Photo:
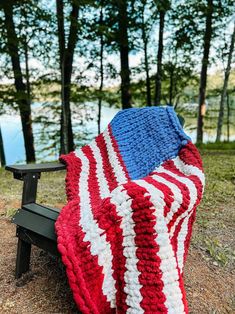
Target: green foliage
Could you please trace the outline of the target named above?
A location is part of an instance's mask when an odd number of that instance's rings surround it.
[[[125,0],[127,8],[129,47],[129,55],[131,78],[132,106],[137,107],[146,106],[146,87],[147,65],[150,78],[151,98],[154,96],[155,77],[157,57],[159,17],[162,11],[166,12],[165,19],[164,47],[163,51],[162,104],[172,104],[186,119],[186,125],[194,130],[196,125],[189,125],[196,116],[198,111],[182,109],[182,103],[198,103],[198,88],[199,82],[198,65],[201,61],[205,23],[205,18],[207,11],[207,0],[198,1],[194,0],[184,1],[132,0]],[[78,108],[77,113],[85,108],[89,108],[89,103],[98,104],[98,100],[102,98],[103,104],[121,108],[119,39],[123,35],[118,32],[118,1],[97,0],[76,1],[79,6],[78,31],[78,41],[75,49],[71,88],[71,102]],[[56,116],[55,125],[59,125],[61,96],[60,89],[60,72],[58,46],[58,35],[56,15],[56,2],[29,0],[31,1],[7,1],[13,6],[14,20],[16,26],[24,84],[29,79],[30,87],[30,102],[44,102],[43,108],[50,108],[52,116]],[[213,0],[213,36],[210,63],[217,67],[217,63],[226,62],[230,32],[229,23],[232,17],[234,4],[232,0]],[[17,101],[26,96],[16,92],[12,85],[13,73],[10,65],[11,61],[6,46],[7,33],[4,24],[3,1],[0,5],[0,80],[5,83],[0,85],[0,113],[8,112],[14,114],[17,109]],[[207,93],[208,111],[205,117],[205,130],[215,129],[218,104],[224,77],[221,70],[212,75],[208,75]],[[46,110],[42,116],[38,116],[34,123],[43,123],[45,132],[48,130],[48,136],[44,135],[39,138],[42,143],[48,140],[52,151],[58,147],[59,134],[57,127],[52,134],[49,130],[53,127],[53,121],[47,121]],[[231,113],[230,124],[233,133],[234,115],[234,72],[232,70],[229,83],[229,92],[231,96]],[[71,0],[64,0],[65,36],[67,41],[69,34]],[[99,90],[101,80],[100,57],[101,36],[104,50],[103,55],[103,89]],[[26,73],[26,53],[29,60],[29,78]],[[102,7],[103,13],[103,20],[100,24],[100,13]],[[83,135],[79,134],[79,139],[87,136],[86,129]],[[89,114],[83,118],[90,119]],[[54,140],[54,148],[50,144]]]
[[[204,240],[206,251],[214,261],[218,262],[220,265],[225,266],[226,266],[228,262],[230,257],[233,258],[235,258],[235,254],[230,250],[232,249],[224,248],[223,246],[218,239],[215,238],[211,239],[209,238],[207,238]]]

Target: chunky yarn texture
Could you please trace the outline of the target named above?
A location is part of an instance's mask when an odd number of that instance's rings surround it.
[[[183,270],[188,250],[196,209],[202,197],[204,185],[204,177],[201,159],[197,150],[183,130],[172,107],[152,107],[150,108],[124,110],[118,113],[105,130],[90,143],[77,151],[60,157],[67,166],[66,184],[68,203],[62,210],[56,223],[58,245],[77,307],[83,313],[99,314],[120,313],[170,313],[175,314],[188,313],[183,277]]]

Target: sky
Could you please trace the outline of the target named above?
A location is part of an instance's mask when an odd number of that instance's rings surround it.
[[[86,57],[75,56],[74,63],[74,68],[85,70],[85,72],[84,73],[89,79],[91,86],[96,86],[100,83],[95,80],[96,73],[93,69],[86,70],[85,69]],[[129,62],[131,68],[135,68],[140,65],[143,58],[143,52],[139,50],[140,51],[134,51],[129,54]],[[149,45],[149,49],[150,55],[157,57],[157,44],[156,44],[158,37],[158,27],[157,25],[152,29],[151,36],[153,39],[151,45]],[[46,73],[50,72],[45,67],[40,60],[30,56],[29,65],[31,69],[37,69],[41,73]],[[120,70],[120,58],[118,53],[108,54],[106,52],[105,59],[105,63],[110,63],[116,66],[118,71]],[[223,69],[223,65],[222,61],[217,58],[216,62],[211,64],[208,70],[208,74],[213,74],[217,71]],[[106,80],[104,83],[105,87],[115,86],[120,84],[120,79],[118,75],[117,78],[113,79]],[[234,15],[229,22],[227,26],[227,32],[232,34],[235,15]],[[45,5],[49,6],[51,10],[55,10],[54,1],[50,2],[44,0],[41,2]],[[197,64],[195,68],[195,72],[198,73],[200,72],[201,64],[201,58],[197,57]],[[216,40],[211,48],[210,55],[215,57],[217,44]],[[134,81],[144,78],[144,73],[135,74]],[[2,84],[13,83],[13,81],[5,77],[1,81]],[[156,64],[151,67],[150,71],[153,76],[156,72]],[[164,33],[164,42],[166,43],[170,33],[169,31]],[[22,68],[24,68],[24,64],[22,64]],[[78,40],[78,45],[80,44]]]

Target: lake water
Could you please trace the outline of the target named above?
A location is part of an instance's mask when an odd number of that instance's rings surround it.
[[[13,115],[7,115],[5,114],[0,116],[0,123],[2,134],[5,153],[6,161],[7,165],[18,163],[25,163],[25,154],[23,137],[20,116],[15,114]],[[111,108],[105,107],[102,109],[101,124],[101,129],[104,130],[107,125],[112,119],[119,110],[115,108]],[[82,128],[86,128],[89,132],[89,139],[93,136],[97,136],[97,121],[91,120],[83,126],[80,126],[79,131],[81,132]],[[44,161],[49,161],[58,159],[58,153],[53,151],[43,157]],[[35,140],[35,146],[37,158],[42,158],[42,153],[39,153],[41,146],[43,145]],[[38,124],[33,124],[33,130],[34,134],[41,133],[42,125]],[[34,107],[34,115],[38,108],[38,104]],[[77,121],[73,121],[74,123]]]
[[[22,133],[20,117],[17,115],[4,115],[6,114],[0,116],[0,124],[2,132],[4,146],[7,164],[24,163],[25,161],[25,155],[23,138]],[[104,130],[107,125],[112,119],[119,110],[115,108],[103,107],[102,110],[101,125],[101,129]],[[58,159],[58,153],[53,151],[48,155],[42,158],[42,154],[37,152],[42,148],[40,143],[36,142],[35,144],[36,152],[37,156],[40,160],[49,161]],[[97,124],[95,120],[88,122],[84,125],[80,127],[81,129],[85,127],[90,133],[88,141],[97,134]],[[210,133],[206,132],[204,134],[204,142],[213,142],[215,139],[215,132],[210,130]],[[191,138],[194,143],[196,139],[196,130],[191,130],[186,126],[185,131]],[[42,125],[38,124],[33,125],[33,130],[35,134],[41,132]],[[34,115],[40,106],[40,104],[35,104],[33,107]],[[234,134],[231,139],[235,139]],[[193,122],[196,123],[196,121]]]

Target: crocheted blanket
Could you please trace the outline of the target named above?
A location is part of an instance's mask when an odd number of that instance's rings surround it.
[[[116,115],[103,133],[98,136],[89,144],[76,151],[60,158],[67,166],[66,188],[67,188],[68,203],[62,210],[56,223],[56,230],[58,238],[58,247],[65,265],[70,286],[77,306],[82,313],[100,314],[119,313],[170,313],[175,314],[188,313],[183,278],[183,269],[186,258],[197,206],[201,200],[204,184],[204,177],[201,159],[197,150],[183,130],[172,107],[151,107],[149,108],[123,110]]]

